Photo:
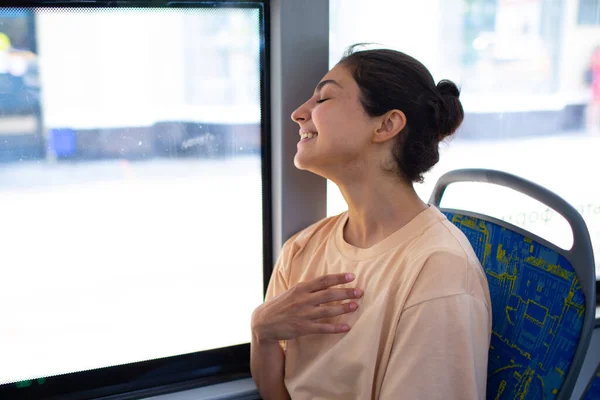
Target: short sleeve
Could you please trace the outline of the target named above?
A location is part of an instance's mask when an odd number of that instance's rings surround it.
[[[380,400],[403,398],[437,400],[485,399],[488,354],[491,332],[491,313],[487,303],[489,298],[483,285],[488,286],[478,264],[462,253],[445,251],[432,254],[425,263],[399,318],[390,355],[380,393]]]
[[[420,303],[404,311],[397,328],[393,346],[381,390],[380,400],[387,400],[403,398],[410,399],[446,400],[485,399],[488,354],[490,334],[488,328],[488,314],[485,304],[468,294],[459,294]]]
[[[280,295],[289,289],[289,272],[291,261],[296,251],[297,251],[296,240],[301,231],[287,240],[283,245],[278,258],[273,269],[272,274],[270,278],[265,297],[265,302]]]
[[[284,256],[283,252],[282,252],[273,270],[267,289],[266,293],[265,300],[266,301],[278,296],[288,290],[288,284],[283,272],[282,267]]]
[[[273,270],[272,274],[270,278],[265,297],[265,302],[270,300],[278,296],[287,291],[289,287],[288,280],[286,277],[286,271],[288,271],[287,264],[290,257],[290,252],[288,242],[283,248]],[[286,341],[282,340],[280,344],[284,352],[286,348]]]

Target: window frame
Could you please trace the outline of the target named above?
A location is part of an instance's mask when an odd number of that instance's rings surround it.
[[[119,399],[137,398],[168,393],[250,377],[249,342],[239,345],[182,355],[174,356],[79,372],[0,385],[0,398],[81,399],[118,396]],[[273,244],[272,201],[271,128],[270,21],[270,0],[260,0],[206,1],[177,0],[113,1],[108,0],[80,1],[27,0],[23,1],[7,1],[2,4],[3,8],[118,8],[128,7],[143,8],[251,8],[259,10],[260,32],[259,69],[260,78],[261,129],[262,221],[264,294],[273,266]]]

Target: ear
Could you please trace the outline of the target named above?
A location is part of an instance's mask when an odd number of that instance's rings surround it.
[[[404,113],[400,110],[394,109],[381,116],[378,126],[373,137],[373,143],[381,143],[389,140],[395,137],[403,130],[406,125],[406,117]]]

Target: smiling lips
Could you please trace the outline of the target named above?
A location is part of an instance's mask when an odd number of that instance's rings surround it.
[[[311,139],[317,136],[318,136],[317,132],[304,131],[300,131],[300,135],[301,141],[303,141]]]

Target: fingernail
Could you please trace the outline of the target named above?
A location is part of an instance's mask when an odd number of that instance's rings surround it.
[[[350,303],[349,308],[353,311],[357,309],[357,304],[353,303]]]
[[[354,274],[350,273],[347,273],[345,277],[347,281],[350,281],[354,279],[355,278]]]
[[[359,297],[360,295],[360,291],[359,289],[355,289],[354,292],[355,297]]]

